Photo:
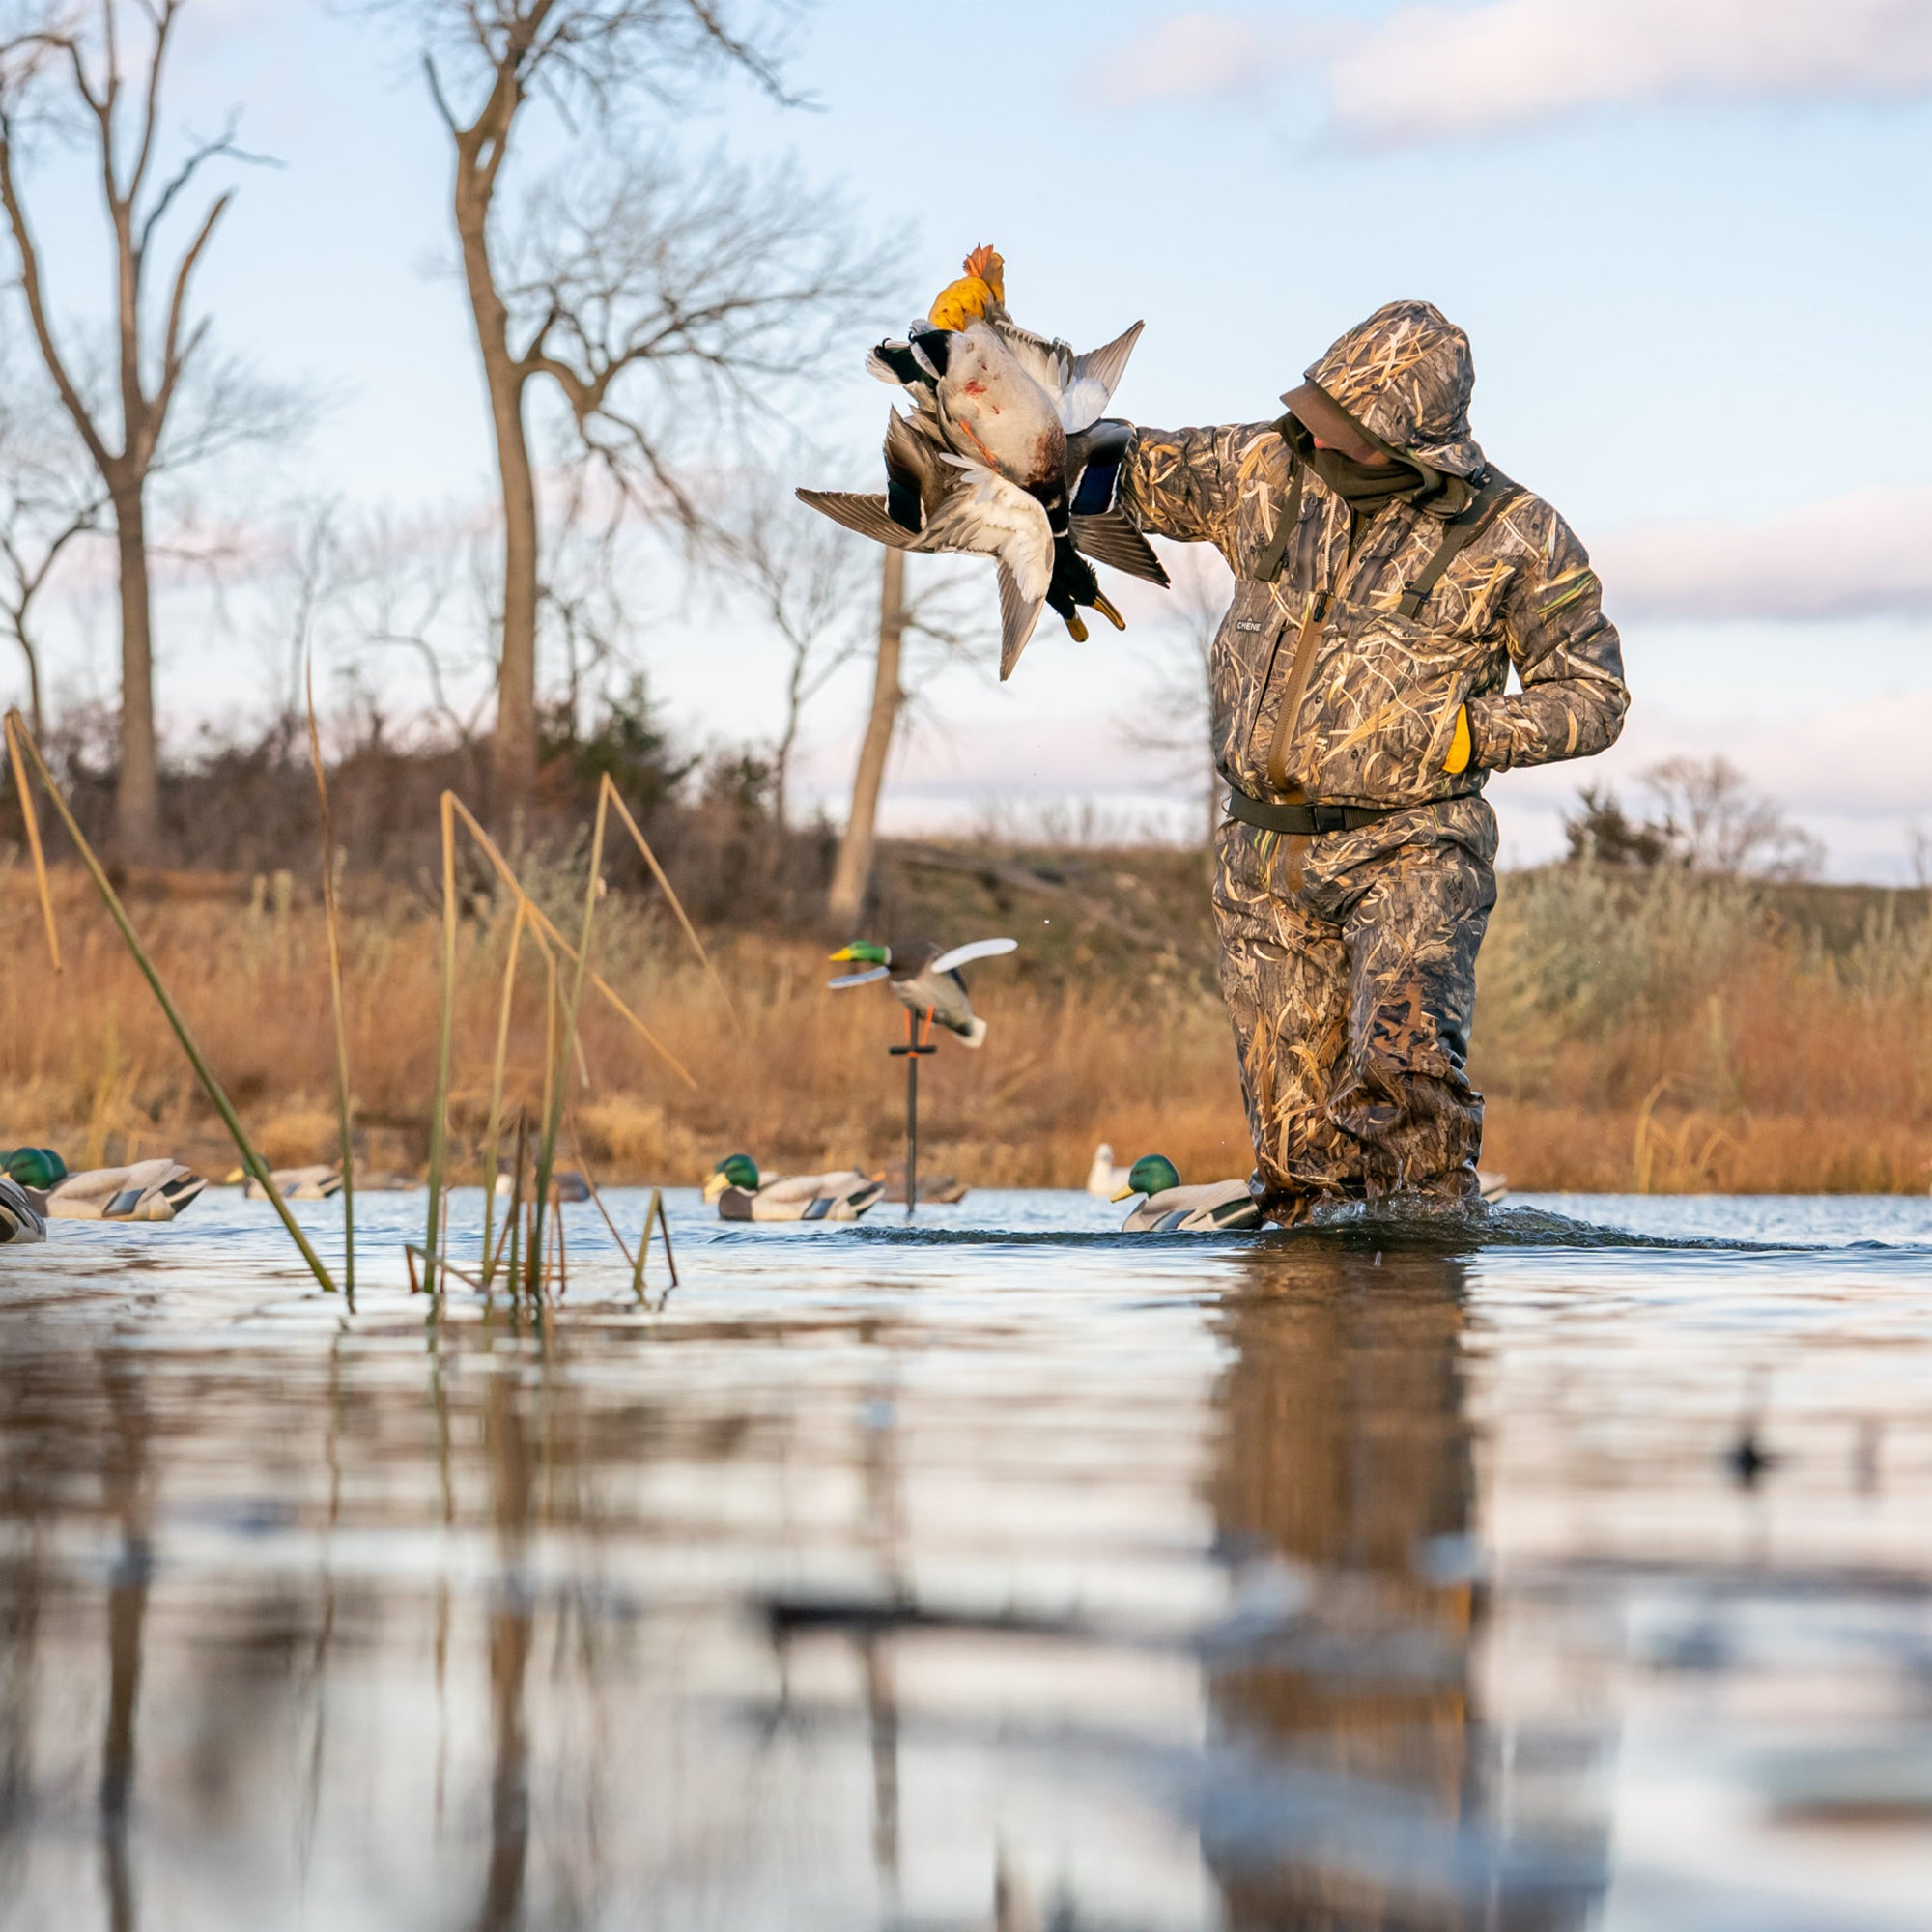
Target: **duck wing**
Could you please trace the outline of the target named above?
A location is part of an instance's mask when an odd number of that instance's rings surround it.
[[[1100,415],[1120,382],[1145,326],[1143,321],[1138,321],[1111,342],[1072,357],[1071,384],[1086,398],[1097,393],[1097,399],[1077,423],[1068,418],[1068,428],[1085,427]]]
[[[1096,516],[1071,516],[1070,532],[1074,547],[1088,556],[1136,578],[1166,587],[1172,581],[1150,545],[1123,511],[1114,509]]]
[[[917,534],[890,516],[887,497],[874,494],[822,491],[800,487],[795,491],[798,499],[857,533],[887,546],[907,550],[923,548]]]
[[[1028,597],[1005,557],[1001,556],[998,567],[998,579],[1001,613],[1001,682],[1006,681],[1010,675],[1033,634],[1044,605],[1044,595]]]
[[[1018,941],[1009,936],[967,943],[943,953],[932,961],[928,970],[938,973],[952,972],[966,964],[979,959],[1006,954],[1017,951]]]
[[[890,977],[890,968],[880,965],[834,978],[828,983],[828,989],[838,990],[872,982],[878,980]]]

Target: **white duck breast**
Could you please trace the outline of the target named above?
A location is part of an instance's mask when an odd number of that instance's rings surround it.
[[[1171,1188],[1145,1199],[1130,1213],[1123,1224],[1123,1232],[1207,1232],[1260,1228],[1263,1219],[1244,1179],[1232,1179],[1226,1181]]]
[[[1031,373],[1004,337],[986,323],[975,322],[964,330],[945,332],[945,362],[934,384],[937,407],[952,448],[962,456],[980,461],[1044,501],[1065,496],[1065,433],[1054,394]],[[932,337],[919,337],[915,352],[924,350]]]

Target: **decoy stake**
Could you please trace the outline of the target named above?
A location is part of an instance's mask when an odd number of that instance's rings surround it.
[[[931,1038],[932,1014],[928,1009],[916,1035],[914,1015],[907,1010],[907,1042],[888,1048],[890,1057],[905,1057],[907,1076],[905,1180],[907,1220],[914,1218],[917,1202],[918,1114],[918,1067],[920,1058],[935,1053],[937,1049]]]

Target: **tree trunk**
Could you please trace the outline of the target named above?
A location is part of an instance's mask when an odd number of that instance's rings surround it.
[[[871,709],[856,770],[850,809],[828,896],[828,920],[842,931],[854,926],[862,911],[871,873],[877,810],[896,721],[905,695],[899,679],[903,625],[904,552],[890,547],[885,550],[877,657]]]
[[[527,802],[534,787],[537,765],[536,693],[536,634],[539,542],[536,490],[523,412],[522,376],[507,366],[507,357],[495,369],[486,345],[485,356],[497,451],[504,521],[504,577],[497,718],[492,747],[493,810],[503,816]]]
[[[119,735],[120,768],[116,798],[116,830],[119,851],[123,861],[151,862],[159,846],[157,758],[154,702],[151,595],[145,536],[145,508],[139,484],[117,491],[114,497],[118,556],[122,640],[121,707]]]

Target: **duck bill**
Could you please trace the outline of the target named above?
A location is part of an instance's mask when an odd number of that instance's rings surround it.
[[[1096,591],[1093,600],[1092,606],[1098,613],[1106,618],[1117,630],[1123,631],[1126,627],[1122,616],[1104,594]]]
[[[731,1184],[725,1176],[721,1173],[715,1172],[706,1179],[703,1189],[703,1199],[708,1203],[714,1203]]]
[[[1131,1186],[1126,1186],[1110,1196],[1110,1201],[1115,1204],[1121,1203],[1136,1196],[1141,1191]]]
[[[828,955],[829,961],[834,963],[852,962],[856,960],[856,954],[853,946],[849,944]]]

